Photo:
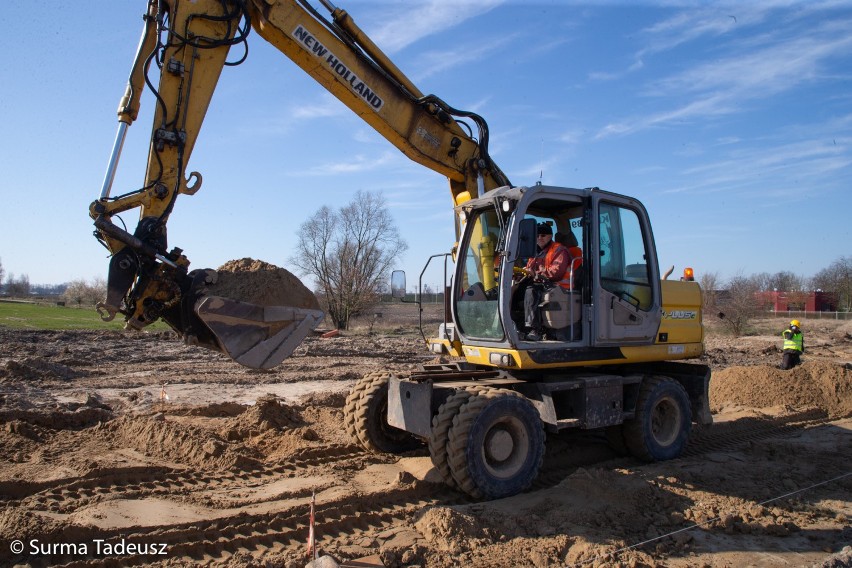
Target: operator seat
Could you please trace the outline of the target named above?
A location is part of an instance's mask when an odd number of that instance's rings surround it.
[[[583,271],[582,250],[579,246],[576,236],[570,230],[566,232],[557,231],[554,236],[554,241],[566,247],[572,257],[572,261],[569,270],[573,269],[572,286],[572,290],[576,290],[582,285],[583,279]]]
[[[567,274],[570,278],[570,289],[566,289],[560,286],[554,286],[545,292],[540,307],[543,322],[549,336],[565,341],[575,341],[581,339],[582,333],[582,297],[578,289],[582,284],[582,251],[574,234],[570,230],[566,233],[557,231],[554,236],[554,241],[567,248],[572,260]]]

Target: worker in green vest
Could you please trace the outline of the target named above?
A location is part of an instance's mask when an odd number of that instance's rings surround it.
[[[799,364],[801,355],[804,351],[804,343],[803,334],[800,328],[800,324],[798,320],[792,320],[789,327],[782,332],[783,342],[782,352],[783,352],[781,369],[787,370]]]

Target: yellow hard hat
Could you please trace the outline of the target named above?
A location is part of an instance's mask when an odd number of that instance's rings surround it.
[[[797,320],[792,320],[790,323],[791,326],[800,327],[800,322]]]

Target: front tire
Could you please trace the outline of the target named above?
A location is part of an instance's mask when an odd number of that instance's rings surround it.
[[[449,431],[452,426],[453,420],[462,405],[466,403],[473,393],[465,389],[454,393],[440,406],[438,412],[432,419],[432,426],[428,443],[429,452],[432,462],[444,481],[450,488],[457,489],[457,485],[452,476],[448,460],[447,448]]]
[[[370,451],[397,454],[415,449],[421,445],[420,440],[408,432],[389,425],[387,421],[388,401],[388,385],[392,373],[385,371],[367,373],[354,387],[347,398],[344,410],[344,422],[347,430],[358,443]]]
[[[692,419],[689,397],[683,387],[676,381],[667,377],[647,377],[643,382],[640,390],[634,418],[624,422],[623,429],[625,443],[631,454],[640,459],[648,462],[668,460],[680,456],[688,441]]]
[[[537,411],[530,401],[512,392],[496,392],[473,396],[460,409],[449,432],[448,447],[448,456],[451,475],[460,489],[477,499],[497,499],[520,493],[529,487],[537,476],[544,457],[545,437],[541,421]]]

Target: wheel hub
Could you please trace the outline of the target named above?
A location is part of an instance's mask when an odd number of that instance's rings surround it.
[[[681,427],[681,418],[679,410],[675,402],[669,398],[664,398],[654,407],[651,419],[651,427],[653,435],[657,442],[663,446],[667,446],[674,442],[679,434]]]
[[[514,449],[514,443],[511,435],[506,431],[502,429],[498,429],[490,432],[486,442],[485,449],[489,461],[498,462],[502,462],[510,457]]]

